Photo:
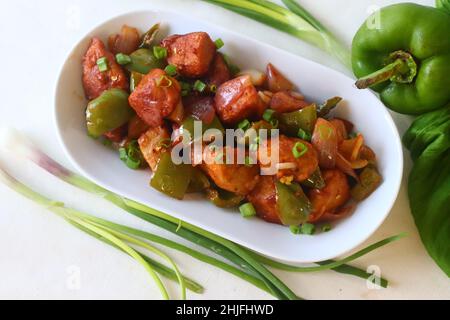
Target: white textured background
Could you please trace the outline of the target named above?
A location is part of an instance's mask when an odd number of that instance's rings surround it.
[[[31,136],[42,148],[64,164],[68,163],[56,138],[52,117],[54,88],[59,69],[71,48],[84,34],[106,19],[127,12],[144,9],[170,10],[186,14],[218,24],[346,72],[332,59],[299,41],[248,19],[199,1],[183,0],[117,0],[27,1],[21,0],[9,1],[1,0],[0,23],[0,59],[2,63],[0,85],[2,92],[0,127],[6,126],[19,128]],[[159,292],[140,265],[118,251],[83,234],[52,214],[0,185],[0,298],[73,299],[160,299]],[[379,266],[384,276],[391,280],[391,288],[382,290],[369,290],[363,280],[329,272],[314,274],[294,274],[275,272],[301,296],[308,299],[450,299],[450,282],[427,255],[420,241],[409,211],[404,183],[395,206],[386,222],[366,244],[403,231],[409,231],[410,237],[358,260],[355,264],[363,267],[371,265]],[[111,205],[54,179],[33,166],[3,154],[16,174],[44,193],[77,208],[162,234],[164,233],[125,214]],[[191,299],[269,299],[268,295],[226,273],[174,252],[170,252],[184,272],[200,282],[207,289],[204,295],[188,294]],[[301,0],[302,4],[313,13],[348,44],[359,26],[367,16],[369,8],[399,2],[390,0]],[[75,290],[67,285],[74,269],[81,272],[81,287]],[[408,117],[394,116],[399,129],[402,133],[410,123]],[[178,294],[177,287],[166,281],[172,295]],[[417,2],[431,5],[435,0],[422,0]],[[407,159],[405,170],[409,170],[410,164]]]

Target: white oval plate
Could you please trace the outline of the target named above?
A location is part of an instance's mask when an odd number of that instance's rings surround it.
[[[321,261],[337,257],[355,248],[373,234],[389,213],[397,196],[402,176],[403,155],[399,135],[391,117],[381,102],[369,91],[355,89],[353,80],[331,69],[249,38],[203,22],[167,12],[144,11],[125,14],[103,23],[86,36],[73,50],[63,66],[56,91],[55,114],[57,127],[63,146],[72,162],[80,172],[103,187],[212,232],[272,258],[293,263],[304,263]],[[226,43],[222,51],[231,56],[234,62],[245,69],[264,69],[268,62],[272,63],[297,85],[310,101],[323,101],[332,96],[343,96],[345,101],[336,112],[338,116],[348,119],[356,124],[356,129],[364,135],[369,146],[374,149],[379,159],[379,167],[384,179],[383,183],[370,198],[358,205],[356,212],[350,217],[337,224],[331,232],[310,236],[295,236],[285,227],[269,224],[257,219],[246,220],[235,210],[224,210],[216,207],[200,196],[178,201],[167,197],[149,187],[150,172],[144,171],[133,171],[126,168],[116,153],[86,135],[84,110],[87,104],[81,82],[81,60],[93,35],[106,40],[108,35],[118,31],[123,24],[129,24],[144,31],[157,22],[162,22],[168,34],[207,31],[213,39],[221,38]]]

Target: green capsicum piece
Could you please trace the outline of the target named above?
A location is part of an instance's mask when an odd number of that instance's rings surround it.
[[[136,72],[131,72],[130,75],[130,92],[133,92],[135,89],[139,84],[144,76],[143,74]]]
[[[444,107],[450,102],[450,15],[445,10],[409,3],[403,3],[386,7],[377,12],[365,22],[354,37],[352,48],[352,57],[353,71],[359,79],[356,84],[358,88],[366,88],[371,87],[379,93],[384,104],[389,108],[399,113],[416,115]]]
[[[195,193],[204,191],[209,188],[210,188],[211,184],[207,176],[199,169],[195,167],[192,168],[192,173],[190,183],[187,190],[187,193]]]
[[[180,133],[184,135],[184,132],[188,132],[192,140],[194,137],[195,121],[201,121],[196,119],[192,116],[188,116],[183,122],[180,128]],[[222,133],[226,132],[222,124],[217,116],[216,116],[210,124],[202,124],[202,136],[207,130],[212,129],[217,129],[221,131]]]
[[[300,128],[310,134],[313,134],[315,124],[317,119],[317,105],[313,104],[302,109],[289,113],[285,113],[277,114],[276,117],[278,119],[281,132],[282,132],[288,135],[297,137]]]
[[[134,114],[134,113],[128,103],[128,93],[120,89],[109,89],[104,92],[97,98],[89,102],[86,111],[86,118],[88,133],[92,138],[98,138],[102,135],[110,131],[120,127],[129,121]]]
[[[209,200],[216,206],[220,208],[235,208],[237,207],[244,201],[245,197],[223,190],[216,189],[212,188],[208,188],[207,190],[206,188],[206,195]]]
[[[191,179],[193,166],[186,164],[177,165],[173,163],[171,156],[171,152],[166,152],[162,154],[158,164],[156,172],[151,180],[150,185],[157,190],[173,198],[181,200],[183,199],[188,189]]]
[[[326,185],[321,172],[319,168],[313,172],[310,177],[301,183],[304,186],[308,188],[317,189],[323,189]]]
[[[143,35],[139,48],[142,48],[151,49],[157,35],[158,35],[160,29],[160,25],[159,23],[154,25]]]
[[[146,48],[142,48],[133,52],[130,56],[131,62],[125,66],[128,71],[133,72],[137,72],[143,74],[147,74],[153,69],[164,69],[166,64],[164,60],[158,59],[153,54],[152,50]]]
[[[319,117],[324,117],[328,115],[331,111],[337,107],[339,103],[343,100],[341,97],[334,97],[330,99],[329,99],[324,103],[322,104],[317,107],[317,112]]]
[[[276,184],[277,205],[279,217],[282,223],[287,226],[296,226],[301,224],[307,221],[309,215],[312,210],[312,205],[300,186],[296,184],[289,185],[289,186],[277,181]]]

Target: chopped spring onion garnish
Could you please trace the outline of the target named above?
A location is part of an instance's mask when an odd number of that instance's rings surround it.
[[[316,228],[314,224],[309,223],[305,223],[301,225],[300,230],[301,234],[308,235],[313,235],[315,232]]]
[[[160,87],[167,88],[171,87],[173,83],[172,80],[165,75],[164,75],[157,79],[156,82],[157,86]]]
[[[263,119],[270,123],[272,120],[275,113],[275,111],[271,109],[267,109],[264,113],[263,115]]]
[[[300,234],[300,227],[298,226],[290,226],[289,228],[292,234],[296,235]]]
[[[223,40],[219,38],[219,40],[218,38],[215,42],[216,47],[218,50],[222,48],[224,45],[224,44]]]
[[[238,128],[243,130],[244,131],[248,130],[251,126],[250,120],[246,119],[242,121],[238,124]]]
[[[203,82],[199,80],[197,80],[194,84],[194,90],[200,92],[200,93],[204,92],[205,88],[206,90],[207,85]]]
[[[248,203],[241,205],[239,208],[241,215],[245,218],[249,218],[255,216],[256,216],[256,211],[253,205],[254,204]]]
[[[311,141],[312,137],[312,135],[304,130],[300,128],[298,132],[298,137],[303,140],[307,141]]]
[[[122,53],[118,53],[116,56],[116,60],[118,64],[123,65],[125,65],[131,63],[131,59],[130,56]]]
[[[105,72],[109,69],[108,62],[107,58],[106,57],[102,57],[98,59],[97,62],[96,62],[100,72]]]
[[[133,140],[125,147],[119,149],[119,156],[122,161],[131,169],[136,170],[140,168],[142,164],[142,155],[138,144],[136,140]]]
[[[172,76],[172,77],[177,75],[177,70],[176,66],[172,65],[168,65],[165,69],[165,73],[166,71],[167,75]]]
[[[308,152],[308,148],[304,143],[298,142],[293,146],[292,152],[295,158],[297,158],[297,159],[303,156]]]
[[[327,225],[322,226],[322,232],[326,233],[327,232],[331,231],[332,229],[331,225],[329,224],[325,224]]]
[[[160,59],[165,59],[167,56],[167,49],[163,47],[158,46],[154,46],[153,49],[153,53],[155,57],[156,58],[162,60]]]

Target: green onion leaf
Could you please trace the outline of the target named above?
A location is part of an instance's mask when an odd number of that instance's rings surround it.
[[[158,87],[167,88],[171,87],[173,83],[171,79],[169,79],[165,74],[158,79],[156,80],[156,84]]]
[[[241,214],[244,218],[248,218],[256,216],[256,210],[253,205],[254,204],[248,203],[241,205],[239,208]]]
[[[250,120],[246,119],[242,121],[238,124],[238,128],[244,130],[242,131],[247,131],[251,126]]]
[[[98,59],[97,62],[96,62],[100,72],[104,72],[108,71],[109,67],[108,65],[108,61],[106,57],[102,57]]]
[[[300,128],[298,132],[298,137],[303,140],[307,141],[311,141],[312,137],[312,135],[304,130]]]
[[[168,65],[165,69],[166,74],[173,77],[177,75],[177,70],[176,66],[172,65]]]
[[[216,47],[218,50],[222,48],[224,45],[224,44],[223,40],[219,38],[219,40],[218,38],[215,42]]]
[[[116,60],[119,65],[125,65],[131,63],[131,59],[130,56],[122,53],[118,53],[116,56]]]
[[[289,228],[292,234],[296,235],[300,234],[300,230],[301,231],[299,226],[290,226]]]
[[[275,113],[275,111],[271,109],[267,109],[264,113],[263,115],[263,119],[267,121],[267,122],[271,122],[271,120],[272,120]]]
[[[297,158],[297,159],[303,156],[308,152],[308,148],[304,143],[298,142],[293,146],[292,152],[295,158]]]
[[[205,88],[206,90],[207,85],[203,82],[199,80],[197,80],[194,84],[194,90],[200,92],[200,93],[204,92]]]
[[[301,234],[308,235],[312,235],[314,234],[316,229],[314,224],[309,223],[305,223],[301,225],[300,230]]]
[[[153,49],[153,53],[156,58],[160,60],[164,59],[166,58],[168,53],[166,48],[158,46],[154,46]]]

